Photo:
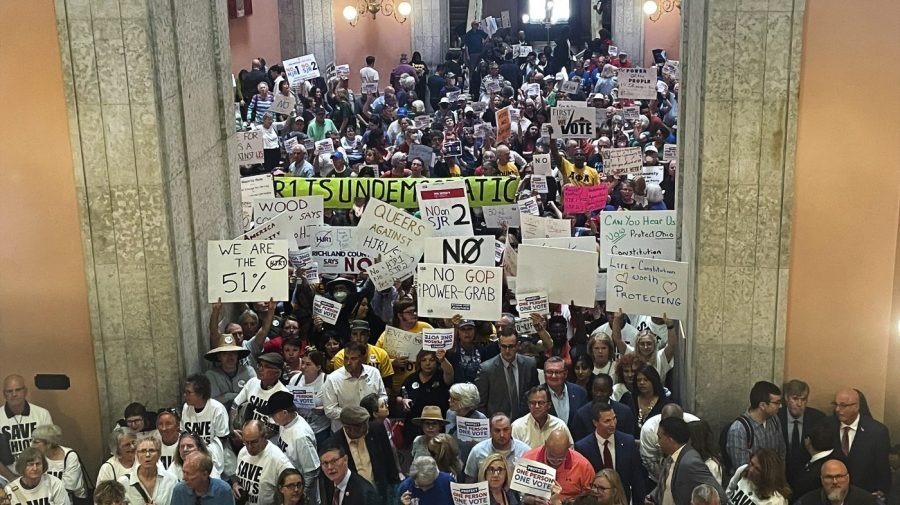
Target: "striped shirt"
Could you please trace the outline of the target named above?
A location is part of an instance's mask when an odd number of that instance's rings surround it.
[[[247,110],[247,117],[248,121],[258,124],[262,124],[264,115],[268,110],[274,100],[274,94],[268,93],[265,99],[261,99],[258,94],[254,95]]]
[[[739,421],[734,421],[728,431],[726,448],[733,467],[736,468],[749,463],[750,455],[759,448],[766,448],[774,451],[784,460],[786,453],[785,441],[782,435],[778,417],[774,416],[761,423],[756,422],[751,416],[749,410],[744,415],[748,419],[753,430],[753,445],[748,447],[747,433],[743,425]]]

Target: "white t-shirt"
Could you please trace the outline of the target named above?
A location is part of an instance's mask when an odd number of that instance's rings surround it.
[[[245,446],[238,455],[238,462],[235,476],[243,489],[249,494],[248,504],[253,505],[267,505],[273,502],[277,489],[277,479],[281,472],[285,469],[294,467],[288,458],[278,447],[271,443],[267,443],[265,448],[255,456],[250,455]]]
[[[147,490],[139,480],[137,467],[128,475],[124,475],[118,478],[118,482],[124,486],[126,491],[126,499],[132,504],[140,504],[145,503],[143,496],[139,490],[140,489],[151,499],[154,505],[170,505],[174,488],[178,483],[178,479],[168,471],[162,470],[157,466],[157,477],[152,494]]]
[[[275,393],[280,391],[289,392],[281,382],[277,382],[267,390],[262,388],[260,379],[252,377],[234,399],[234,404],[240,406],[249,403],[247,411],[251,413],[246,419],[255,419],[265,422],[270,433],[274,434],[279,432],[279,426],[271,421],[269,417],[258,412],[258,409],[266,405],[270,397]]]
[[[769,498],[763,498],[759,496],[750,480],[741,476],[748,465],[743,465],[738,467],[727,488],[726,494],[730,502],[735,505],[787,505],[788,501],[785,497],[775,491]]]
[[[626,344],[628,346],[633,346],[635,340],[638,334],[638,330],[630,324],[625,324],[621,332],[622,339]],[[612,336],[612,332],[609,322],[602,324],[596,331],[599,331],[607,335]]]
[[[653,359],[649,360],[648,364],[655,368],[664,383],[666,375],[674,366],[674,355],[672,360],[667,360],[665,354],[665,349],[661,349],[656,351]],[[630,345],[627,345],[627,352],[635,352],[635,348]]]
[[[17,457],[24,449],[30,447],[32,438],[32,433],[37,426],[49,424],[53,424],[52,418],[49,411],[39,406],[26,402],[22,415],[15,415],[4,405],[0,412],[0,433],[7,435],[12,456]],[[14,471],[14,465],[9,465],[10,470]]]
[[[44,474],[41,479],[38,485],[32,489],[26,489],[21,483],[21,478],[15,480],[8,484],[5,489],[7,494],[11,500],[11,505],[43,504],[52,505],[70,505],[71,501],[61,480],[48,474]],[[19,495],[26,501],[20,501]]]
[[[377,70],[371,67],[366,66],[360,69],[359,72],[360,78],[362,83],[375,83],[379,82],[379,74]]]
[[[52,460],[48,458],[48,468],[46,473],[59,479],[63,482],[64,488],[68,491],[72,491],[78,498],[85,498],[87,495],[84,485],[84,478],[82,471],[79,456],[71,449],[66,447],[60,446],[64,453],[63,459],[57,460]]]
[[[295,468],[299,469],[304,473],[314,472],[319,466],[319,460],[317,452],[315,434],[310,426],[303,417],[298,415],[295,419],[287,425],[280,428],[280,439],[279,446],[291,462]]]
[[[136,470],[138,466],[137,457],[131,468],[124,467],[114,455],[101,465],[98,474],[97,483],[107,480],[115,480]]]
[[[206,405],[200,413],[193,407],[185,403],[182,410],[181,426],[182,430],[199,435],[209,446],[214,438],[220,438],[229,436],[229,418],[228,413],[223,404],[214,399],[209,399]]]
[[[171,470],[174,460],[175,454],[177,453],[178,443],[178,439],[171,445],[166,445],[160,438],[161,446],[160,457],[159,462],[162,467],[167,470]]]
[[[631,319],[633,327],[639,332],[644,329],[648,329],[656,335],[657,339],[657,349],[664,349],[667,344],[668,327],[663,323],[658,324],[652,321],[652,317],[644,315],[636,315]]]

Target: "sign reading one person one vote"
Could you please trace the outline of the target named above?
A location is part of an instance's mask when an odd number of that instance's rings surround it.
[[[460,441],[479,441],[487,439],[490,435],[489,430],[489,419],[479,419],[463,417],[457,417],[457,436]]]
[[[518,313],[523,316],[533,313],[537,313],[543,315],[549,314],[549,303],[546,292],[536,292],[534,293],[517,293],[516,297]]]
[[[643,165],[642,153],[640,147],[627,147],[625,148],[619,148],[601,149],[601,156],[603,164],[603,170],[604,174],[613,175],[618,175],[641,172]]]
[[[488,483],[486,480],[478,483],[467,484],[452,482],[450,483],[451,497],[452,495],[454,505],[489,505],[489,494]]]
[[[542,175],[537,175],[539,176],[534,176],[530,179],[531,183],[531,190],[543,194],[547,194],[549,190],[548,176]]]
[[[608,268],[611,257],[622,256],[644,257],[671,260],[676,260],[676,211],[664,211],[602,212],[600,216],[601,224],[600,228],[601,268]]]
[[[313,79],[320,76],[320,72],[313,53],[283,61],[283,66],[286,72],[289,82],[292,87],[298,86],[303,81]]]
[[[535,197],[528,197],[518,201],[519,210],[520,214],[528,214],[536,216],[540,216],[540,210],[537,201]]]
[[[495,249],[493,236],[469,236],[467,237],[430,237],[425,239],[424,248],[424,263],[458,264],[482,266],[495,266]]]
[[[382,257],[380,262],[368,266],[367,271],[370,280],[372,280],[376,290],[380,291],[390,288],[395,282],[399,282],[407,279],[414,274],[418,260],[406,254],[399,252],[395,252]]]
[[[485,224],[489,228],[499,228],[504,225],[510,228],[520,228],[520,215],[517,204],[510,205],[501,205],[487,206],[482,208]]]
[[[639,68],[620,68],[618,71],[618,80],[619,98],[635,99],[642,100],[652,100],[657,98],[657,94],[656,83],[657,81],[655,69]]]
[[[605,183],[592,186],[581,186],[567,185],[563,187],[564,203],[564,211],[568,214],[573,214],[588,213],[592,211],[604,208],[607,202],[608,187]]]
[[[670,319],[684,320],[687,316],[687,282],[688,268],[685,262],[658,260],[648,258],[619,256],[613,258],[607,272],[606,307],[611,311],[621,310],[626,313],[638,314],[661,317],[664,315]]]
[[[455,330],[452,328],[433,328],[429,329],[425,328],[422,333],[422,346],[423,350],[434,351],[448,350],[453,347],[455,335]]]
[[[290,391],[294,397],[294,406],[298,409],[311,409],[315,407],[315,401],[320,392],[320,388],[315,386],[291,386]]]
[[[580,106],[578,107],[557,107],[551,108],[551,123],[554,129],[554,134],[565,139],[575,139],[594,138],[595,134],[596,120],[596,116],[595,109],[591,107]]]
[[[239,165],[252,165],[264,162],[264,154],[262,133],[259,129],[258,130],[242,131],[236,132],[237,158]]]
[[[497,320],[502,312],[502,269],[498,267],[484,267],[464,265],[448,265],[424,263],[419,265],[416,272],[418,287],[418,313],[426,317],[451,318],[457,314],[469,319],[480,320]]]
[[[416,186],[417,196],[421,213],[421,217],[433,230],[432,235],[440,237],[453,236],[468,236],[473,234],[472,220],[464,181],[448,181],[437,183],[423,183]]]
[[[541,463],[526,459],[520,458],[515,465],[510,485],[510,489],[512,490],[546,499],[551,498],[553,487],[556,481],[556,470],[549,466]]]
[[[410,255],[418,260],[422,256],[424,238],[432,236],[432,228],[422,220],[402,210],[375,199],[370,199],[357,225],[354,235],[356,243],[355,249],[373,256],[384,255],[397,251]]]
[[[336,301],[324,297],[320,295],[315,295],[313,302],[313,315],[319,317],[327,324],[333,325],[337,322],[342,306],[342,304]]]
[[[224,240],[208,242],[207,258],[208,264],[208,301],[213,304],[220,298],[223,303],[238,302],[253,302],[271,299],[288,300],[288,244],[287,240],[261,241]]]

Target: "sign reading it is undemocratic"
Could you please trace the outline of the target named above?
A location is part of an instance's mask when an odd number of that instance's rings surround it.
[[[485,236],[451,237],[430,237],[425,239],[424,248],[424,263],[462,264],[481,266],[496,266],[495,243],[493,236]]]
[[[423,263],[419,265],[416,272],[418,287],[418,312],[428,317],[451,318],[457,314],[467,318],[477,320],[495,320],[500,317],[502,310],[502,269],[498,267],[483,267],[464,265],[448,265]]]
[[[526,459],[520,458],[515,465],[510,486],[512,490],[546,499],[552,495],[552,490],[556,480],[556,470],[549,466],[541,463]]]
[[[622,256],[643,257],[670,260],[676,260],[676,211],[667,211],[602,212],[600,230],[601,268],[608,268],[611,257]]]
[[[238,302],[252,302],[271,299],[280,300],[288,300],[288,242],[284,240],[263,241],[225,240],[208,242],[207,258],[208,272],[208,302],[214,304],[220,297],[223,303]]]
[[[371,199],[367,204],[365,210],[358,223],[354,236],[357,245],[356,249],[364,253],[368,253],[374,256],[390,254],[395,251],[410,255],[418,261],[422,255],[424,238],[432,236],[432,228],[416,217],[402,210],[375,199]]]
[[[483,481],[478,483],[467,484],[452,482],[450,484],[451,495],[453,499],[454,505],[486,505],[490,504],[489,497],[488,481]]]
[[[618,80],[619,98],[635,99],[642,100],[652,100],[657,98],[656,84],[657,80],[656,76],[655,69],[639,68],[620,68],[618,71]]]
[[[607,274],[606,306],[608,310],[615,311],[620,309],[626,313],[633,313],[682,320],[687,317],[687,285],[688,265],[684,262],[657,260],[648,258],[619,256],[612,259]]]

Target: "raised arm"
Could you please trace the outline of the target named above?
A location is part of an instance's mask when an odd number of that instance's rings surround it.
[[[613,319],[610,323],[611,332],[611,336],[616,346],[616,350],[620,354],[627,352],[627,346],[622,337],[621,333],[624,326],[624,315],[621,309],[620,309],[614,314]]]
[[[210,316],[208,329],[210,342],[209,343],[209,348],[212,349],[219,345],[221,338],[221,334],[218,327],[220,319],[221,310],[222,306],[221,297],[219,297],[216,303],[212,304],[212,308]]]
[[[667,361],[671,361],[678,344],[678,334],[677,325],[672,320],[668,319],[664,312],[663,318],[667,328],[667,343],[664,349],[665,356]]]

